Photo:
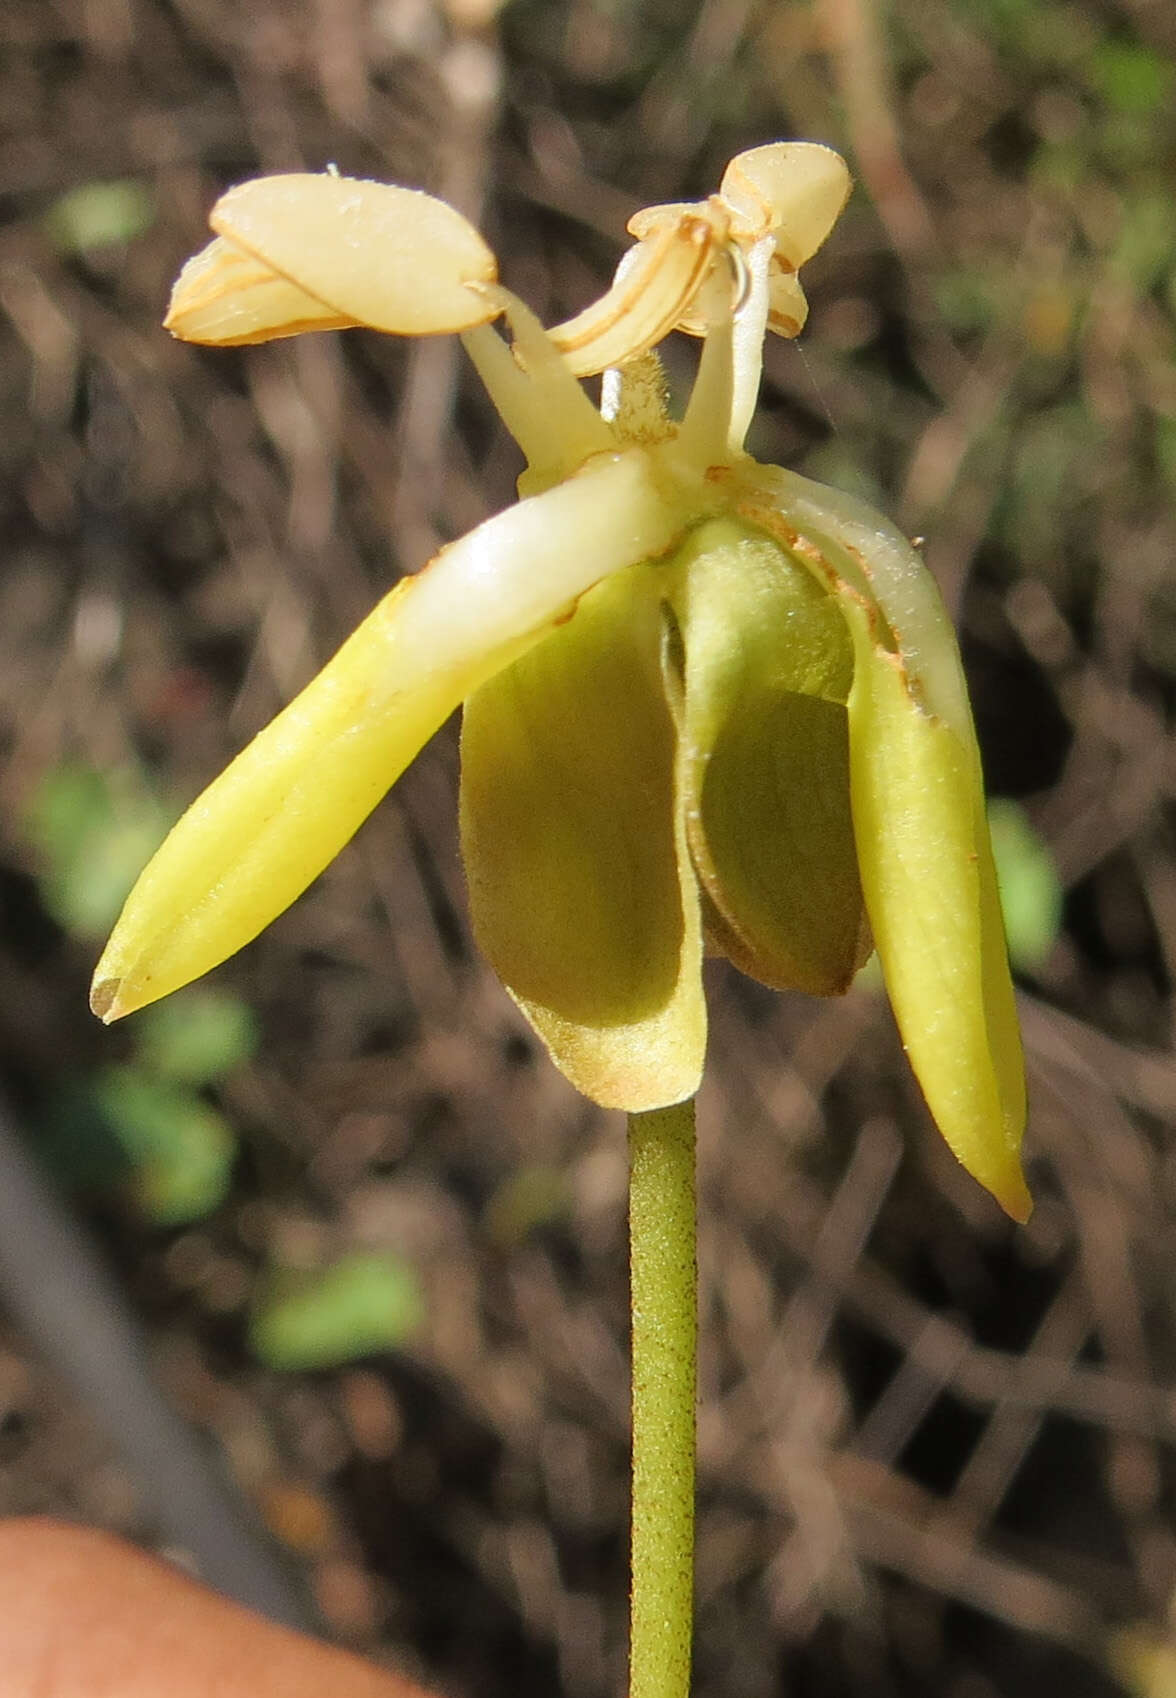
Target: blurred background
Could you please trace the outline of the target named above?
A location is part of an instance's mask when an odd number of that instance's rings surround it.
[[[1030,1064],[1032,1224],[1016,1230],[956,1167],[932,1131],[873,979],[833,1004],[772,995],[711,963],[712,1059],[702,1106],[699,1698],[858,1693],[969,1697],[1176,1691],[1165,1634],[1176,1599],[1176,1157],[1174,756],[1170,720],[1176,688],[1176,12],[1144,0],[490,0],[4,0],[0,7],[0,1370],[0,1512],[62,1512],[183,1556],[218,1583],[463,1698],[603,1698],[623,1691],[626,1592],[627,1340],[624,1126],[573,1096],[471,948],[456,840],[456,727],[439,735],[355,841],[296,908],[208,984],[107,1032],[86,1011],[88,973],[131,878],[177,812],[314,670],[399,573],[510,499],[518,462],[451,338],[406,345],[359,332],[221,353],[179,346],[158,327],[169,287],[222,187],[255,173],[325,167],[430,188],[484,228],[510,285],[550,323],[587,304],[612,272],[634,207],[709,192],[738,149],[792,135],[833,144],[849,157],[857,192],[805,280],[813,311],[802,342],[770,346],[753,452],[865,493],[917,535],[959,621],[991,793]],[[680,393],[696,351],[685,341],[666,351]]]

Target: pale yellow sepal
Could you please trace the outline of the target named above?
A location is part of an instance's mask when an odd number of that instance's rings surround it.
[[[854,496],[781,467],[765,466],[747,459],[733,473],[738,510],[777,537],[833,591],[843,584],[858,589],[865,600],[876,602],[886,627],[883,636],[902,653],[906,673],[922,704],[953,727],[962,745],[975,749],[974,729],[954,629],[934,579],[912,546],[892,522]]]
[[[91,1003],[108,1021],[152,1001],[206,972],[251,939],[291,903],[343,846],[417,751],[464,697],[532,644],[592,584],[642,556],[656,556],[672,544],[681,516],[658,492],[639,451],[591,462],[579,475],[487,522],[445,550],[425,570],[397,585],[296,700],[265,729],[187,812],[140,877],[96,971]]]
[[[461,821],[472,918],[479,945],[571,1083],[598,1103],[635,1112],[683,1101],[699,1088],[705,1045],[699,905],[677,792],[676,739],[658,667],[661,569],[637,565],[583,596],[570,621],[468,699],[463,719]]]

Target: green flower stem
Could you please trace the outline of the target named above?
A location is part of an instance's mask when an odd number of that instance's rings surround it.
[[[632,1331],[632,1505],[630,1698],[686,1698],[690,1687],[693,1603],[695,1434],[697,1301],[694,1106],[693,1100],[669,1108],[630,1116],[630,1235]]]

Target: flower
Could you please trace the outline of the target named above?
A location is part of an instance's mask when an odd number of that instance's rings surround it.
[[[706,945],[770,986],[842,992],[875,944],[908,1055],[939,1128],[960,1160],[1019,1219],[1029,1211],[1018,1155],[1024,1115],[1023,1063],[984,808],[979,758],[954,635],[930,575],[890,523],[850,497],[748,457],[742,444],[757,396],[764,330],[796,334],[807,311],[796,273],[827,236],[849,192],[845,164],[827,147],[789,142],[740,154],[708,201],[646,210],[629,225],[638,240],[600,301],[547,332],[498,281],[493,253],[456,211],[418,191],[325,175],[264,178],[228,191],[211,214],[216,239],[181,272],[167,324],[179,337],[225,345],[357,324],[406,335],[457,331],[527,461],[517,505],[474,529],[392,590],[312,682],[194,803],[140,877],[95,974],[93,1008],[108,1021],[164,995],[225,959],[292,902],[346,842],[435,729],[463,703],[461,829],[474,929],[480,945],[565,1075],[597,1102],[636,1111],[683,1100],[699,1085],[707,1029],[700,970]],[[704,338],[697,378],[682,420],[669,419],[654,345],[676,326]],[[577,379],[604,371],[599,412]]]

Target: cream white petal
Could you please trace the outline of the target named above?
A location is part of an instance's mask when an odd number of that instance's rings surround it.
[[[744,225],[735,232],[755,238],[770,231],[776,235],[777,252],[794,270],[810,258],[824,242],[848,198],[852,182],[845,162],[835,150],[816,143],[777,142],[743,152],[726,167],[720,193]]]
[[[808,316],[808,304],[803,288],[793,272],[783,271],[774,263],[769,276],[767,327],[777,334],[789,337],[796,337],[803,328]]]
[[[631,216],[627,223],[627,231],[640,241],[659,233],[668,226],[677,226],[685,215],[700,215],[706,203],[696,202],[663,203],[639,210]]]
[[[615,282],[605,295],[572,319],[546,332],[577,376],[590,375],[642,355],[670,332],[692,305],[726,237],[725,221],[708,218],[705,207],[685,210],[676,222],[667,222],[633,252],[630,263],[621,267]]]
[[[294,174],[252,180],[228,191],[212,209],[211,228],[322,303],[355,322],[390,333],[411,335],[458,331],[491,320],[500,311],[496,300],[479,290],[497,278],[496,258],[475,228],[449,205],[418,190],[330,175]]]
[[[185,264],[174,286],[164,327],[181,340],[219,346],[255,343],[309,331],[351,327],[356,322],[326,305],[219,236]]]

